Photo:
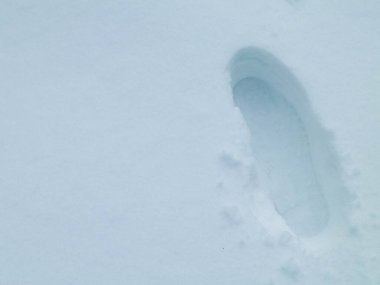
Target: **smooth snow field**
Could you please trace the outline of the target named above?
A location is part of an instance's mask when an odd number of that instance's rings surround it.
[[[380,285],[380,59],[380,2],[376,0],[353,1],[302,0],[170,1],[4,0],[0,9],[0,285],[143,285],[147,284],[264,285]]]

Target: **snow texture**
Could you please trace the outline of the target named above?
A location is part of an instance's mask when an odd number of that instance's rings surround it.
[[[109,285],[173,284],[264,285],[378,285],[380,281],[380,194],[379,190],[380,148],[379,113],[380,107],[380,5],[378,0],[353,1],[307,0],[166,1],[3,0],[0,12],[0,284],[9,285]]]

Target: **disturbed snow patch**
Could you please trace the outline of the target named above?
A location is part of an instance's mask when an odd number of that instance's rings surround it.
[[[324,232],[336,232],[346,224],[346,212],[348,204],[348,195],[341,178],[340,163],[331,144],[329,136],[320,123],[309,104],[306,93],[298,81],[286,66],[266,51],[256,48],[244,48],[235,55],[230,63],[231,81],[235,104],[240,110],[249,129],[251,136],[252,150],[261,173],[260,180],[264,181],[268,195],[272,201],[277,212],[295,234],[301,236],[312,237]]]

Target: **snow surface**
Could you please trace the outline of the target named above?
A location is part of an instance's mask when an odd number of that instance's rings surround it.
[[[1,63],[0,106],[1,155],[0,194],[0,284],[237,284],[274,285],[301,284],[380,285],[380,193],[379,189],[380,147],[379,117],[380,105],[380,3],[376,0],[352,1],[303,0],[172,1],[3,0],[0,11],[0,59]],[[311,237],[298,234],[276,207],[276,199],[267,193],[279,180],[266,178],[262,161],[253,148],[254,141],[240,108],[234,105],[230,63],[237,51],[249,46],[258,47],[278,59],[302,86],[302,92],[281,91],[283,96],[298,96],[307,102],[307,108],[297,106],[298,99],[290,102],[304,122],[310,145],[310,151],[329,215],[327,225],[318,227]],[[334,162],[331,168],[320,167],[327,161]],[[310,171],[301,167],[300,171],[310,175]],[[301,148],[308,148],[297,139]]]

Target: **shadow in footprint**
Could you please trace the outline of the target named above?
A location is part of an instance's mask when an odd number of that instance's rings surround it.
[[[347,199],[347,194],[340,177],[339,161],[331,145],[328,133],[322,128],[307,99],[306,93],[298,81],[285,65],[269,53],[261,49],[251,47],[243,49],[236,53],[230,64],[231,81],[235,105],[239,108],[251,133],[252,149],[260,168],[265,175],[269,186],[268,193],[277,211],[295,234],[302,236],[315,236],[327,228],[336,228],[345,223]]]

